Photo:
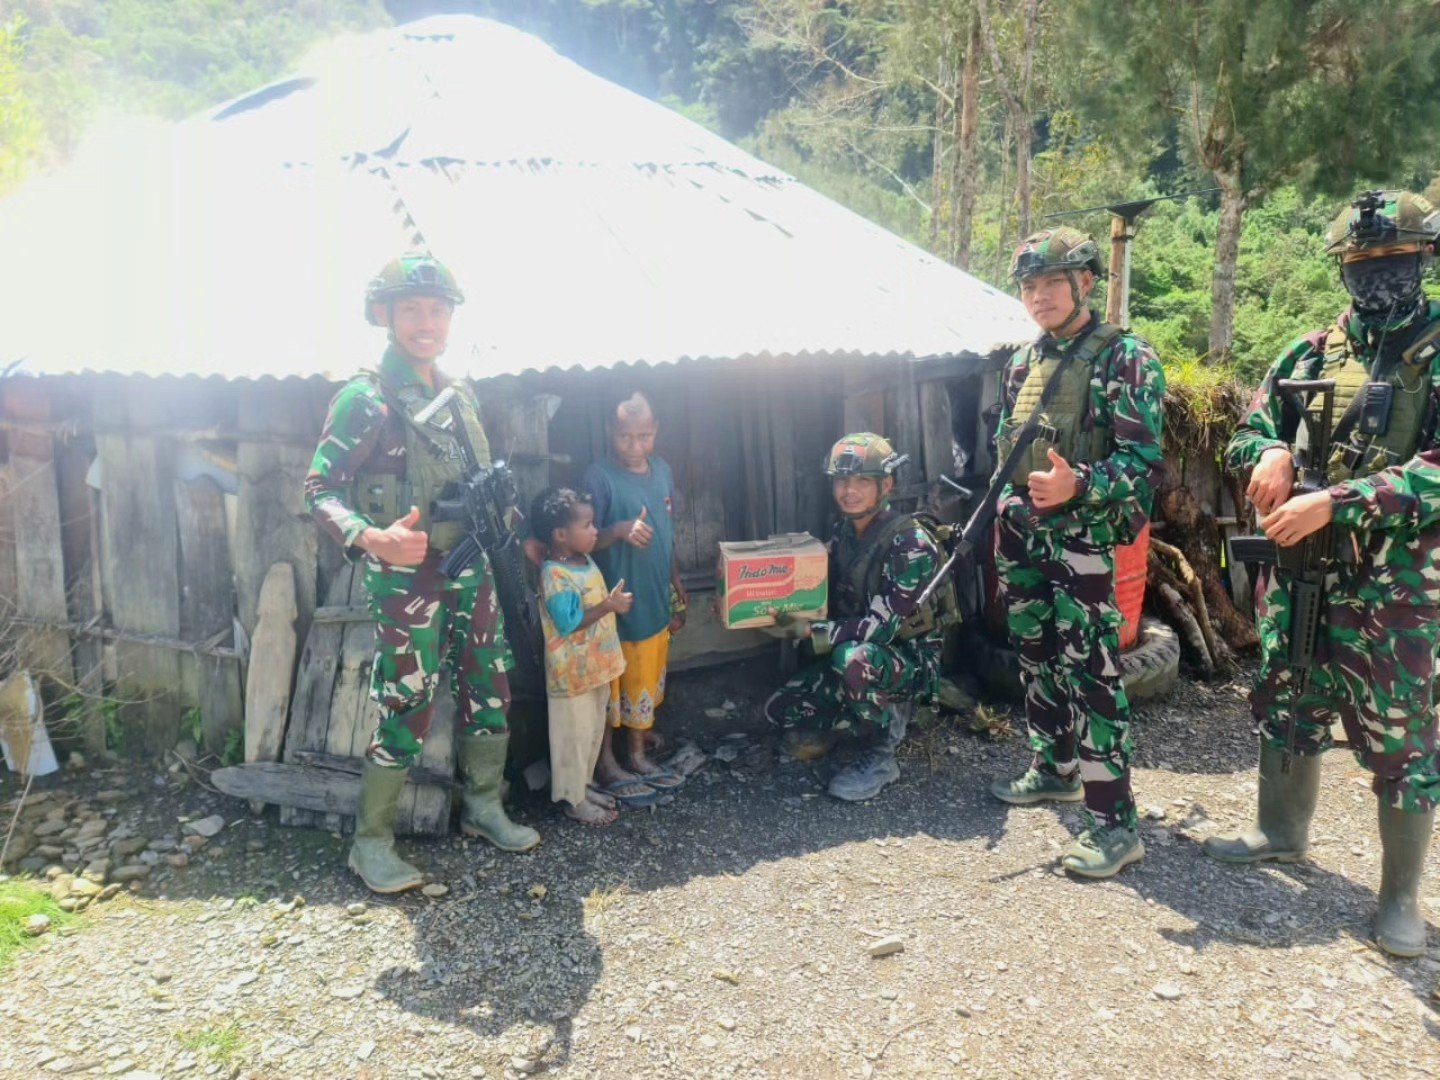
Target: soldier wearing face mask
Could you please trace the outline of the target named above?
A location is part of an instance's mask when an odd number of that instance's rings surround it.
[[[1250,702],[1261,732],[1257,821],[1248,832],[1206,840],[1204,851],[1221,862],[1298,861],[1306,851],[1320,783],[1320,754],[1329,747],[1332,721],[1341,720],[1358,760],[1372,775],[1384,853],[1376,941],[1392,955],[1417,956],[1426,948],[1426,925],[1418,906],[1419,884],[1440,790],[1434,684],[1440,633],[1440,443],[1436,430],[1440,401],[1440,305],[1425,298],[1421,278],[1434,256],[1440,213],[1425,198],[1406,192],[1371,190],[1340,214],[1326,234],[1327,253],[1335,257],[1351,302],[1332,327],[1296,339],[1272,366],[1226,452],[1227,467],[1250,474],[1247,492],[1267,536],[1285,548],[1332,524],[1342,556],[1326,579],[1321,636],[1308,688],[1297,701],[1288,657],[1289,575],[1267,567],[1257,585],[1257,619],[1263,659]],[[1292,450],[1302,424],[1277,387],[1285,379],[1334,380],[1330,419],[1333,445],[1322,490],[1295,495]],[[1286,769],[1285,737],[1293,722],[1296,754]]]

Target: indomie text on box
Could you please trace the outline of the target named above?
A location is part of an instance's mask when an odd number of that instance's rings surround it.
[[[807,533],[791,533],[773,536],[766,540],[721,543],[717,573],[717,584],[722,622],[727,629],[755,628],[774,625],[776,614],[793,614],[803,618],[824,619],[827,610],[828,554],[824,545]]]

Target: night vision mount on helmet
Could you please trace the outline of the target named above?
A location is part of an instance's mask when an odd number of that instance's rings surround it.
[[[1378,189],[1365,192],[1335,218],[1325,233],[1326,254],[1343,258],[1348,255],[1371,248],[1410,243],[1421,244],[1428,255],[1433,253],[1436,240],[1440,235],[1440,212],[1425,197],[1410,192]]]
[[[825,460],[824,471],[826,476],[866,476],[881,478],[892,475],[903,464],[909,460],[909,456],[896,453],[890,442],[882,436],[871,432],[862,432],[844,436],[834,444]]]

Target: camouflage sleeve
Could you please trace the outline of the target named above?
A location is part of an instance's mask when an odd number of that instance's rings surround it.
[[[1294,433],[1288,430],[1280,396],[1275,391],[1275,384],[1278,380],[1292,377],[1298,364],[1313,350],[1309,339],[1301,338],[1291,343],[1270,368],[1248,406],[1247,412],[1225,450],[1224,465],[1229,472],[1245,473],[1255,467],[1266,450],[1276,447],[1287,447]]]
[[[1417,531],[1431,527],[1440,521],[1440,449],[1429,449],[1402,464],[1390,467],[1367,477],[1345,481],[1329,489],[1333,502],[1333,520],[1336,524],[1356,530]]]
[[[892,541],[881,578],[882,584],[879,593],[871,599],[868,612],[863,616],[826,623],[828,640],[831,647],[846,642],[868,642],[884,645],[894,640],[903,622],[918,609],[920,597],[940,566],[934,543],[917,526],[897,534]]]
[[[1075,465],[1078,483],[1076,502],[1082,506],[1097,508],[1112,504],[1134,502],[1148,509],[1153,502],[1155,472],[1163,462],[1161,441],[1163,424],[1164,372],[1155,351],[1141,339],[1127,333],[1115,343],[1107,369],[1105,390],[1116,449],[1101,461]]]
[[[337,541],[351,558],[359,556],[354,544],[361,533],[373,523],[348,504],[349,488],[358,472],[374,449],[382,433],[387,410],[378,390],[363,380],[353,380],[343,387],[331,403],[319,443],[316,449],[304,486],[306,506],[323,531]]]

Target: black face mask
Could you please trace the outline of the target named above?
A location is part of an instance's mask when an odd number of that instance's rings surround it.
[[[1419,254],[1403,253],[1344,263],[1341,268],[1342,280],[1353,301],[1356,312],[1363,317],[1384,319],[1393,315],[1398,316],[1413,307],[1421,297],[1422,258]]]

